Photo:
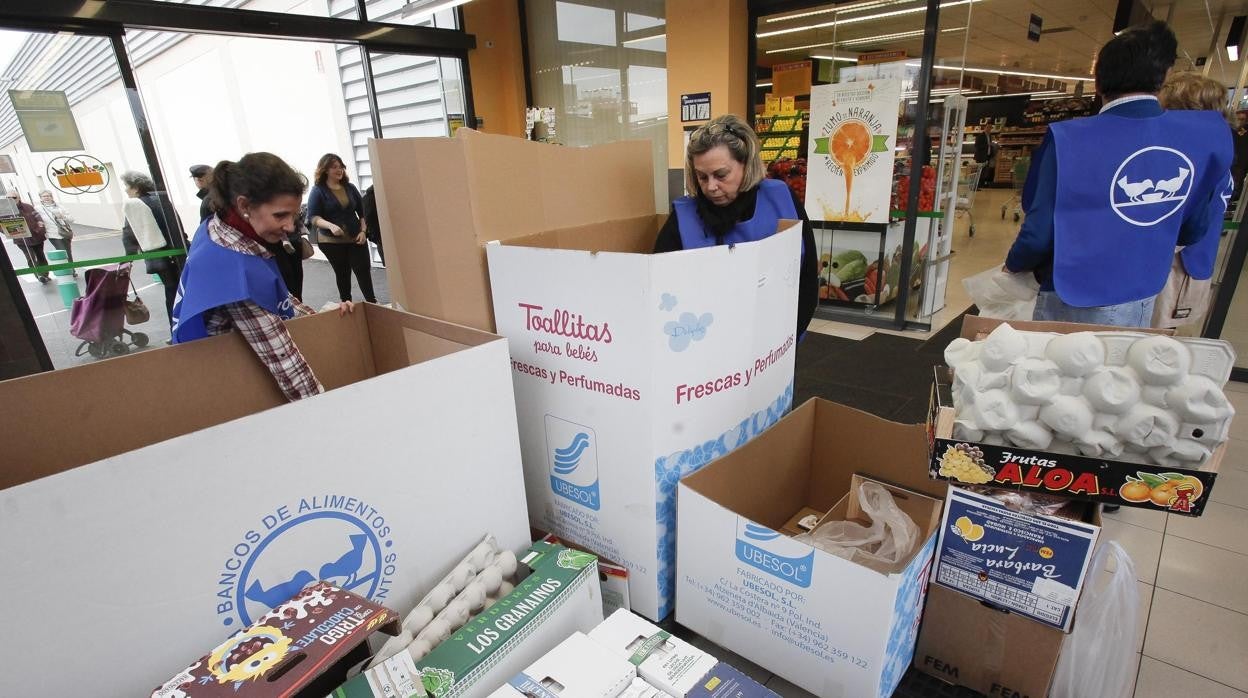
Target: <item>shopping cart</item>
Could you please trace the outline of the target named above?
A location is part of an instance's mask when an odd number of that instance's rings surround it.
[[[957,190],[954,198],[955,218],[965,213],[969,222],[968,235],[973,238],[975,229],[972,210],[976,193],[978,189],[983,169],[986,164],[972,161],[964,161],[959,171],[959,176],[957,184]]]
[[[1013,193],[1010,199],[1002,205],[1001,218],[1005,219],[1008,209],[1012,208],[1014,222],[1019,222],[1022,216],[1021,195],[1030,168],[1030,156],[1025,154],[1015,158],[1012,164],[1012,185]]]

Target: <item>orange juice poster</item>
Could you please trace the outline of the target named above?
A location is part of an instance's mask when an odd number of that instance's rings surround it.
[[[861,81],[812,87],[811,95],[810,128],[806,206],[808,216],[813,220],[882,223],[888,221],[901,86],[899,79]]]

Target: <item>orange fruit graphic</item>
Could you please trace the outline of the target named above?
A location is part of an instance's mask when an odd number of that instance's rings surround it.
[[[858,121],[846,121],[839,126],[831,136],[829,147],[830,152],[843,167],[851,169],[864,160],[869,152],[871,143],[871,136],[865,125]]]
[[[1125,500],[1131,502],[1141,502],[1148,501],[1151,497],[1152,490],[1147,483],[1140,481],[1132,481],[1123,485],[1119,492],[1120,496]]]

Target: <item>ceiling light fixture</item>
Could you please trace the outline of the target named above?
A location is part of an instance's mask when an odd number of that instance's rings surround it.
[[[417,21],[441,11],[448,10],[465,4],[471,0],[442,0],[431,2],[409,2],[405,4],[400,12],[400,17],[406,19]]]
[[[817,59],[841,62],[857,63],[859,59],[850,57],[838,56],[818,55],[812,54],[809,58]]]
[[[827,8],[776,17],[767,18],[764,22],[771,23],[793,20],[830,13],[843,14],[909,3],[918,0],[868,0],[865,2],[849,5],[835,6]]]
[[[757,33],[756,38],[763,38],[808,30],[826,28],[918,13],[926,12],[926,6],[920,6],[859,17],[853,17],[816,24]],[[941,9],[957,6],[981,2],[985,0],[953,0],[939,4]]]
[[[1230,26],[1226,40],[1225,46],[1229,60],[1232,62],[1238,61],[1243,38],[1246,20],[1248,20],[1248,15],[1235,16]]]
[[[918,37],[923,34],[923,29],[904,32],[826,42],[768,50],[765,54],[771,54],[798,51],[807,49],[824,47],[888,41]],[[966,26],[942,29],[940,33],[946,33],[964,31]]]
[[[758,82],[756,83],[756,87],[769,87],[773,86],[773,82],[767,81],[769,82]]]
[[[660,33],[660,34],[630,39],[621,42],[621,45],[626,45],[644,42],[654,40],[666,38],[666,33]]]
[[[966,66],[933,66],[933,70],[952,71],[959,71],[1012,76],[1041,78],[1068,81],[1085,81],[1094,79],[1091,75],[1080,76],[1062,75],[1009,70]],[[908,62],[907,66],[918,67],[922,64],[917,62]]]

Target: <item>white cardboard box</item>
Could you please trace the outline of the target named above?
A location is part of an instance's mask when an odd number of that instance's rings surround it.
[[[0,638],[6,669],[0,673],[0,695],[144,695],[192,658],[244,626],[306,582],[320,578],[396,609],[408,609],[488,532],[506,549],[523,549],[528,534],[506,342],[486,333],[367,304],[345,319],[329,313],[289,322],[293,337],[330,392],[288,405],[240,335],[232,334],[0,383],[0,402],[24,406],[24,425],[6,419],[0,431],[0,559],[5,561],[7,594],[0,606],[7,627],[23,629]],[[65,645],[88,648],[66,662]]]
[[[674,598],[675,494],[677,479],[744,444],[789,411],[792,402],[798,272],[801,245],[800,224],[782,223],[782,231],[760,242],[653,255],[654,220],[614,222],[517,238],[486,246],[498,333],[509,338],[532,526],[557,535],[628,567],[631,609],[656,621],[670,614]]]
[[[619,609],[589,633],[590,638],[637,666],[639,676],[652,685],[663,690],[667,695],[682,698],[693,690],[718,662],[714,657],[624,609]]]
[[[635,666],[595,642],[583,633],[577,632],[508,681],[503,687],[491,694],[491,698],[538,696],[542,698],[613,698],[627,688],[636,676]]]
[[[757,439],[680,482],[677,622],[818,696],[845,698],[890,697],[912,659],[939,523],[942,487],[934,487],[923,471],[927,443],[923,426],[897,424],[833,403],[812,398]],[[830,513],[823,520],[859,519],[850,484],[857,473],[906,488],[893,490],[898,504],[918,525],[922,534],[916,551],[890,571],[881,572],[820,550],[777,532],[794,513],[807,506]]]

